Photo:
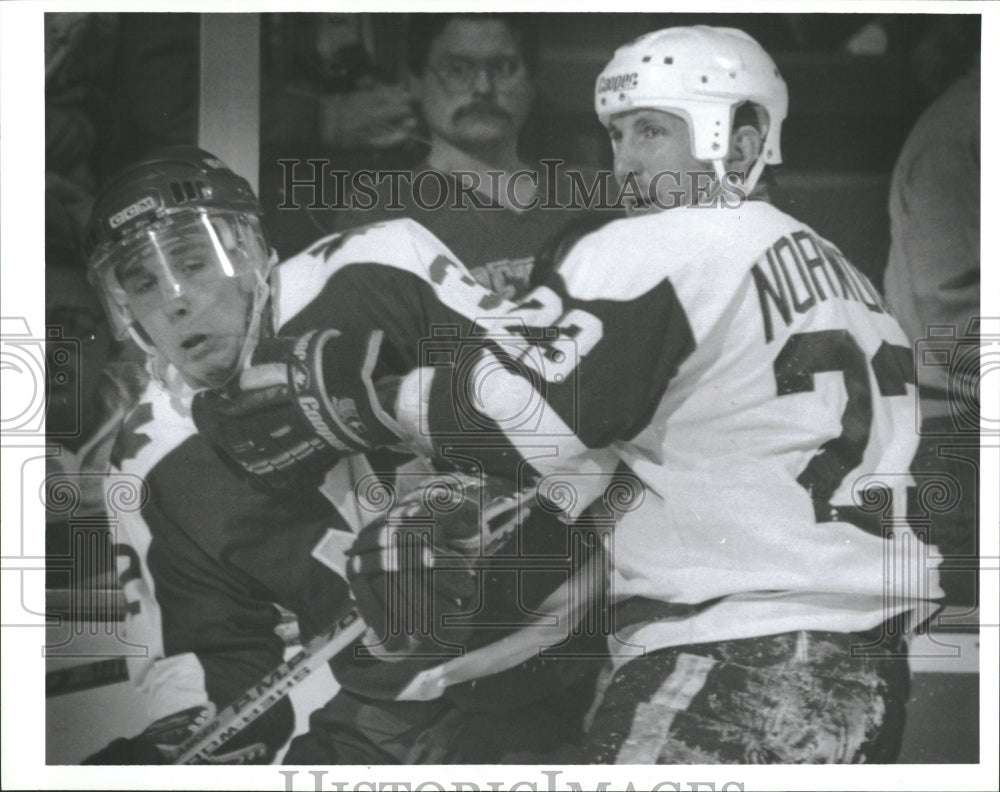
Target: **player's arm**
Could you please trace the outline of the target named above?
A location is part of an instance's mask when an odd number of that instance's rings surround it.
[[[275,631],[280,618],[266,592],[238,580],[236,575],[223,574],[207,559],[200,564],[196,552],[179,554],[162,547],[150,556],[150,567],[157,581],[157,597],[160,602],[165,653],[167,657],[192,654],[202,669],[206,697],[216,711],[222,710],[247,692],[262,677],[282,662],[285,644]],[[223,756],[253,746],[265,747],[256,761],[268,761],[292,733],[294,718],[290,703],[285,700],[225,744],[217,753]]]
[[[358,262],[337,270],[308,304],[296,307],[296,314],[281,326],[276,337],[260,341],[248,367],[226,392],[203,391],[196,396],[191,409],[200,434],[253,480],[274,492],[313,491],[335,465],[350,455],[394,448],[405,453],[401,440],[402,431],[388,409],[394,389],[387,376],[399,376],[417,366],[420,339],[425,333],[428,298],[435,304],[429,285],[414,274],[385,265]]]
[[[576,259],[571,255],[549,273],[542,284],[516,305],[507,304],[478,313],[472,337],[448,338],[439,336],[429,341],[420,366],[402,379],[397,392],[393,415],[424,446],[448,457],[470,457],[495,474],[541,477],[550,472],[578,471],[605,482],[620,462],[605,449],[616,441],[631,439],[649,424],[680,364],[694,349],[693,333],[669,278],[648,278],[631,290],[619,290],[614,299],[602,299],[603,290],[588,283],[595,263],[592,256]],[[603,271],[615,273],[615,261],[608,261]],[[452,298],[447,288],[440,290],[442,301]]]
[[[694,347],[693,334],[670,279],[650,276],[606,300],[595,271],[617,279],[623,253],[613,241],[583,248],[558,239],[538,287],[517,304],[505,301],[481,286],[461,266],[444,255],[434,256],[422,278],[390,266],[357,263],[340,270],[317,305],[341,307],[329,311],[324,319],[345,332],[325,348],[323,378],[329,393],[348,393],[352,399],[363,390],[378,400],[372,411],[389,417],[392,432],[423,452],[457,457],[459,449],[471,451],[490,473],[509,476],[513,465],[554,453],[564,460],[633,436],[647,425],[676,369]],[[359,365],[358,348],[377,351]],[[350,295],[350,309],[343,308],[343,295]]]
[[[517,305],[504,301],[482,287],[458,264],[439,254],[427,265],[424,277],[393,266],[358,263],[340,269],[317,298],[280,329],[287,352],[273,364],[262,360],[241,379],[243,403],[266,395],[269,381],[292,417],[267,431],[262,447],[277,437],[295,448],[325,446],[332,456],[396,444],[524,483],[553,470],[575,469],[608,477],[618,465],[612,454],[601,449],[616,440],[631,438],[649,422],[672,375],[693,346],[691,331],[669,280],[656,281],[618,299],[593,299],[574,295],[572,284],[594,261],[574,263],[572,256],[554,269],[543,283]],[[246,417],[222,410],[220,426],[232,426],[234,416],[244,424],[219,446],[234,448],[236,457],[249,447],[244,441],[261,422],[250,407]],[[299,461],[284,459],[281,463],[294,472]],[[199,428],[210,436],[209,423],[199,419]],[[616,261],[610,259],[603,268],[614,271]],[[312,476],[292,473],[299,482]]]

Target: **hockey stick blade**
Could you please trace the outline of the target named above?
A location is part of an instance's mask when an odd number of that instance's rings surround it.
[[[271,671],[232,704],[219,712],[213,720],[182,744],[175,764],[194,764],[202,762],[221,746],[289,694],[292,688],[352,643],[364,633],[366,626],[353,603],[347,612],[340,616],[334,624],[308,641],[300,652]]]

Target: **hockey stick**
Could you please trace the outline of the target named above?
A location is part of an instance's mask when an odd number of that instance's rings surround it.
[[[352,602],[348,611],[338,618],[334,624],[308,641],[299,653],[270,672],[232,704],[221,711],[203,728],[186,740],[180,747],[174,764],[194,764],[202,762],[223,744],[288,695],[291,689],[362,635],[367,627]]]

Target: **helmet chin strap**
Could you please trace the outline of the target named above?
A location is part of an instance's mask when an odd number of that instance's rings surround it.
[[[144,334],[136,328],[136,322],[134,321],[127,325],[127,332],[136,345],[146,353],[148,357],[157,357],[159,353],[155,346],[145,338]]]
[[[746,174],[742,181],[744,198],[748,198],[753,192],[762,174],[765,164],[762,156],[758,156]],[[713,167],[719,183],[719,190],[727,190],[726,183],[726,175],[725,164],[722,159],[717,159],[712,161]]]
[[[253,271],[257,281],[255,288],[254,298],[247,327],[246,336],[241,350],[234,365],[229,381],[244,369],[251,357],[259,341],[262,334],[271,334],[273,330],[264,319],[265,313],[270,317],[270,312],[265,310],[267,306],[271,291],[268,277],[274,264],[273,256],[271,260],[266,266],[263,272],[257,270]]]
[[[228,374],[223,382],[213,383],[199,383],[197,387],[217,390],[226,387],[243,371],[251,357],[260,339],[262,333],[270,333],[272,328],[265,326],[262,331],[262,323],[267,307],[270,294],[270,286],[267,278],[274,263],[273,256],[262,272],[255,269],[253,273],[256,279],[253,301],[248,310],[248,317],[246,330],[242,346],[239,353],[234,361]]]

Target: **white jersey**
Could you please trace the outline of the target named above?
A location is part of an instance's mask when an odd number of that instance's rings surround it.
[[[816,232],[764,202],[749,202],[737,209],[690,208],[619,220],[578,241],[550,280],[505,315],[526,316],[541,304],[558,305],[556,325],[575,342],[575,357],[554,375],[541,369],[548,412],[535,435],[505,431],[509,443],[542,474],[557,477],[574,466],[583,450],[610,446],[646,486],[641,505],[625,511],[614,535],[614,598],[640,597],[681,607],[639,629],[630,639],[649,648],[769,634],[796,629],[863,631],[923,600],[941,597],[931,551],[904,520],[909,467],[918,439],[911,350],[906,337],[871,284]],[[524,379],[511,374],[482,399],[481,411],[503,430],[510,404],[524,398]],[[435,395],[452,389],[425,385],[427,422],[440,438],[460,434]],[[536,460],[540,433],[558,452]],[[450,376],[435,368],[434,378]]]

